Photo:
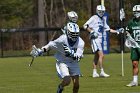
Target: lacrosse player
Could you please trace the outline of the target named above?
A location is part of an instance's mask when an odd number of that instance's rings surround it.
[[[126,28],[126,32],[128,37],[127,39],[131,38],[129,36],[130,34],[132,39],[131,41],[133,44],[133,48],[131,45],[131,57],[133,69],[133,81],[132,81],[127,85],[126,86],[130,87],[134,86],[138,86],[138,71],[139,73],[138,65],[140,57],[140,47],[137,46],[140,46],[140,5],[135,5],[133,8],[133,13],[134,17],[130,20]]]
[[[66,85],[67,87],[70,83],[72,78],[73,86],[73,93],[78,93],[79,87],[79,80],[80,70],[78,62],[80,61],[81,57],[83,57],[84,45],[85,44],[83,40],[79,37],[80,32],[79,30],[79,26],[75,23],[73,23],[69,22],[66,27],[67,30],[66,34],[61,35],[60,37],[53,41],[51,41],[46,45],[41,48],[42,49],[37,49],[37,51],[32,53],[32,52],[30,53],[34,56],[38,56],[42,54],[43,52],[47,52],[50,49],[56,50],[57,51],[55,55],[56,61],[56,68],[59,76],[62,80],[62,81],[59,85],[57,91],[57,93],[62,93],[63,90]]]
[[[95,54],[93,65],[93,70],[92,77],[107,77],[111,76],[107,74],[104,72],[103,66],[103,62],[104,56],[102,48],[102,43],[103,31],[110,31],[110,32],[119,34],[123,29],[121,28],[117,30],[110,29],[110,28],[107,23],[107,18],[108,17],[104,16],[105,10],[105,6],[101,5],[98,5],[96,8],[96,15],[93,15],[83,26],[83,28],[89,32],[90,34],[91,45],[92,49]],[[99,62],[100,71],[101,69],[100,76],[97,72],[97,66]]]

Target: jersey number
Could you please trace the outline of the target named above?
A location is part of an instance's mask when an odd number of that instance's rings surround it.
[[[136,31],[132,31],[134,32],[134,36],[136,41],[140,41],[140,30],[134,30]]]

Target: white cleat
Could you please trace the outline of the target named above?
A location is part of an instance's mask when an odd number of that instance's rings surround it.
[[[100,73],[100,77],[108,77],[111,76],[105,73]]]
[[[130,87],[138,86],[138,82],[133,82],[132,80],[132,82],[125,86]]]
[[[95,77],[99,77],[99,74],[97,73],[93,73],[92,77],[97,78]]]

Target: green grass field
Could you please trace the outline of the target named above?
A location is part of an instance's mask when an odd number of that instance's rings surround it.
[[[0,58],[0,93],[56,93],[57,85],[59,84],[60,80],[57,76],[55,69],[55,60],[53,56],[43,56],[45,57],[40,57],[36,58],[31,68],[27,65],[31,62],[31,57],[16,57],[4,58]],[[132,79],[132,68],[130,59],[129,54],[124,54],[124,67],[125,75],[123,78],[121,75],[121,54],[108,54],[110,55],[105,55],[105,58],[104,65],[106,73],[110,74],[112,76],[108,78],[93,78],[91,77],[92,73],[92,63],[93,55],[85,55],[81,62],[80,61],[81,71],[84,76],[80,78],[80,88],[79,93],[140,93],[140,86],[136,87],[125,87],[125,85],[129,83]],[[64,93],[72,93],[72,84],[69,85],[71,86],[66,87]]]

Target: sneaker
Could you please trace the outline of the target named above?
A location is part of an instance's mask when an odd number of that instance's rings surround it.
[[[59,84],[57,91],[57,93],[62,93],[63,89]]]
[[[100,73],[100,77],[108,77],[111,76],[105,73]]]
[[[133,82],[133,81],[127,85],[125,86],[129,87],[138,86],[138,83],[137,82]]]
[[[97,73],[93,73],[92,77],[97,78],[95,77],[99,77],[99,74]]]

